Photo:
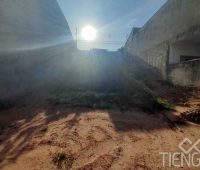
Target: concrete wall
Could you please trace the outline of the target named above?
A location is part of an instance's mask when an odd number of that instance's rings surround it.
[[[56,0],[1,0],[0,3],[0,99],[14,99],[42,86],[47,87],[62,81],[63,77],[69,76],[69,63],[76,49],[70,29],[66,20]]]
[[[169,72],[168,73],[170,79],[174,84],[183,86],[187,86],[200,87],[200,60],[192,60],[194,61],[190,61],[182,63],[170,65],[168,69]]]
[[[70,60],[71,55],[69,52],[68,45],[64,44],[66,45],[45,48],[30,50],[14,52],[4,53],[0,53],[0,99],[15,99],[20,96],[25,94],[41,86],[46,86],[58,81],[58,80],[62,79],[61,70],[67,69],[67,64]]]
[[[152,66],[160,70],[161,74],[164,78],[167,78],[166,71],[168,62],[168,58],[169,48],[167,43],[164,43],[159,45],[154,48],[147,50],[143,52],[141,52],[139,56],[147,63]]]
[[[114,91],[117,89],[121,89],[121,83],[123,82],[121,72],[119,68],[122,61],[122,55],[117,52],[108,52],[103,55],[100,53],[90,52],[70,51],[67,44],[57,46],[44,48],[25,51],[16,52],[8,53],[1,54],[0,61],[0,100],[15,100],[20,97],[34,92],[35,94],[45,91],[49,93],[52,89],[66,89],[92,91],[92,90],[107,91]]]
[[[73,40],[72,35],[67,22],[56,0],[1,0],[0,3],[0,51],[5,51],[24,50],[44,47],[62,43]]]
[[[186,32],[193,28],[193,32],[195,35],[195,28],[199,31],[200,22],[199,17],[200,19],[200,1],[196,0],[168,0],[166,4],[138,31],[138,33],[134,35],[134,38],[130,37],[126,44],[126,48],[128,52],[136,54],[138,54],[141,52],[145,51],[154,47],[164,42],[175,41],[180,38],[181,35]]]
[[[146,62],[161,71],[164,78],[167,79],[167,70],[168,64],[180,62],[180,55],[199,55],[200,49],[198,45],[200,41],[200,1],[196,0],[168,0],[164,6],[135,34],[131,33],[129,38],[125,45],[125,49],[126,53],[139,56]],[[198,40],[192,41],[190,42],[191,39],[196,39],[193,37],[199,37]],[[176,43],[183,41],[185,43]]]

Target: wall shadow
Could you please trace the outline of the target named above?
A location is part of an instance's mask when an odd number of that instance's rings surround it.
[[[42,143],[30,143],[31,139],[36,138],[41,138],[45,135],[44,128],[49,124],[63,119],[66,129],[70,130],[78,126],[80,119],[87,119],[91,121],[96,121],[98,116],[95,119],[96,110],[105,114],[106,113],[110,119],[105,120],[105,122],[110,122],[113,126],[113,130],[117,133],[121,133],[130,131],[134,131],[149,132],[158,130],[167,129],[176,130],[175,123],[168,119],[165,115],[161,114],[149,114],[142,111],[141,110],[131,109],[128,111],[123,111],[119,109],[107,109],[101,110],[89,108],[72,108],[61,106],[55,107],[44,107],[36,108],[30,107],[14,108],[1,112],[0,117],[0,123],[7,122],[7,126],[1,130],[0,141],[1,145],[0,156],[0,168],[3,168],[6,164],[10,163],[15,162],[18,157],[24,153],[37,147]],[[50,140],[45,143],[52,146],[54,142]],[[178,125],[179,126],[187,126],[186,124]],[[94,113],[94,115],[90,114],[90,117],[87,113]],[[84,125],[90,127],[90,123]]]

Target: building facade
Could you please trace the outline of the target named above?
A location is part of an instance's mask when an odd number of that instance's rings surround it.
[[[146,62],[160,71],[165,79],[167,79],[175,84],[183,86],[200,86],[200,64],[199,66],[200,55],[200,1],[194,0],[168,0],[164,5],[142,28],[138,29],[133,29],[133,31],[130,35],[128,41],[126,42],[125,49],[127,53],[132,55],[136,55],[140,57]]]

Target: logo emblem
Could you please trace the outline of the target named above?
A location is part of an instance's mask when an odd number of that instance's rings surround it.
[[[200,153],[200,149],[196,146],[200,143],[200,139],[198,140],[192,145],[192,141],[190,139],[186,138],[178,145],[178,146],[181,151],[186,154],[189,154],[193,149],[197,151],[199,153]],[[191,148],[186,149],[182,146],[186,143],[187,143],[193,146],[189,147]]]

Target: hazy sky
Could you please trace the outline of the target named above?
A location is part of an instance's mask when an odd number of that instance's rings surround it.
[[[78,29],[78,37],[79,41],[78,46],[80,49],[99,48],[105,48],[111,50],[115,50],[124,45],[125,42],[133,27],[142,27],[158,10],[167,0],[58,0],[61,7],[70,27],[75,39],[76,26]],[[85,43],[81,38],[80,34],[81,30],[85,25],[91,25],[95,27],[98,31],[97,39],[91,43]]]

